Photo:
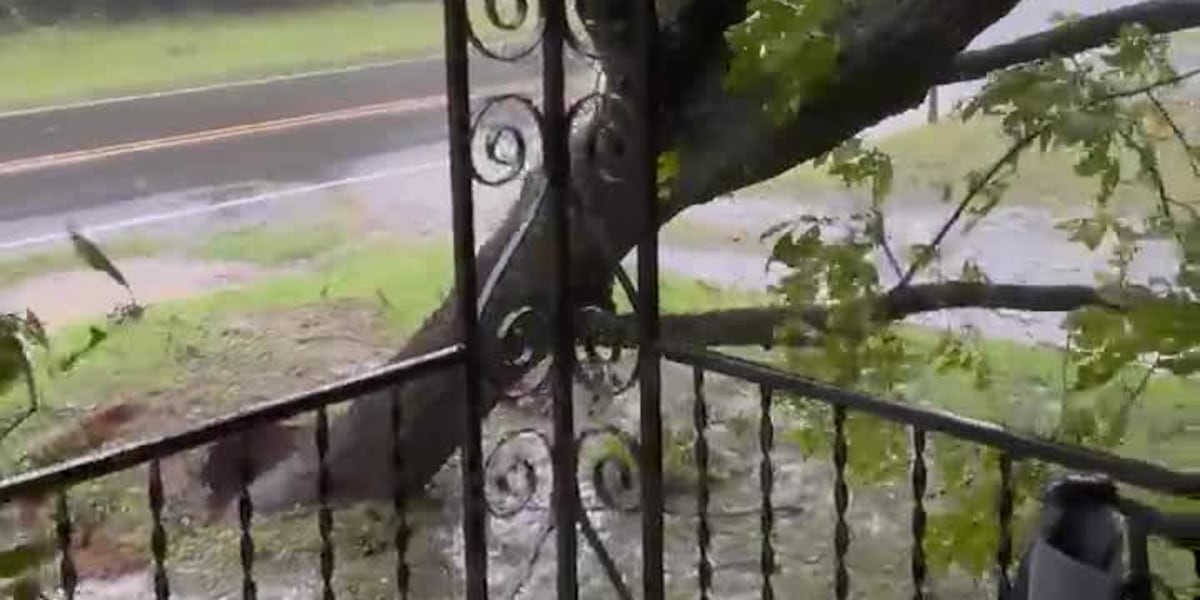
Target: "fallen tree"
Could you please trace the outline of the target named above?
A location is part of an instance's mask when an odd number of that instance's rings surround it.
[[[1073,54],[1110,43],[1127,25],[1144,22],[1152,34],[1200,25],[1200,1],[1155,0],[1084,19],[992,49],[964,51],[974,38],[1013,9],[1020,0],[890,0],[829,2],[813,0],[789,6],[796,23],[803,23],[806,6],[827,5],[833,15],[812,30],[791,31],[792,36],[810,36],[817,50],[790,57],[785,47],[762,61],[747,85],[730,86],[730,74],[744,68],[747,17],[764,19],[783,4],[766,0],[692,1],[660,15],[661,31],[654,61],[661,91],[655,116],[657,152],[669,166],[661,173],[662,225],[688,209],[826,155],[879,121],[920,105],[931,87],[942,83],[972,79],[1065,52]],[[390,497],[391,431],[391,403],[396,393],[405,413],[402,440],[407,492],[418,492],[454,453],[462,439],[465,410],[462,373],[454,370],[359,400],[332,425],[329,461],[337,501]],[[544,178],[536,169],[526,175],[510,214],[480,249],[476,263],[481,281],[491,274],[506,252],[513,252],[479,319],[485,343],[483,367],[488,376],[485,395],[488,408],[528,373],[529,362],[513,362],[501,337],[507,318],[523,308],[550,310],[555,246]],[[602,176],[596,163],[609,159],[598,140],[622,133],[621,115],[601,108],[572,134],[573,245],[570,249],[572,298],[580,306],[611,307],[613,280],[620,261],[636,246],[642,226],[631,183]],[[917,257],[900,284],[870,303],[871,319],[889,321],[920,312],[967,306],[1063,311],[1086,307],[1121,308],[1109,296],[1089,287],[988,285],[975,281],[913,284],[912,277],[930,261]],[[825,306],[791,307],[784,309],[749,309],[716,315],[665,316],[664,334],[668,340],[709,345],[775,344],[780,326],[796,314],[819,330],[829,312]],[[299,451],[276,465],[263,465],[251,494],[261,511],[315,500],[315,454],[301,443]],[[617,27],[629,15],[613,13],[585,15],[612,93],[621,94],[635,64],[629,29]],[[455,297],[449,296],[396,356],[411,357],[452,343],[461,338]],[[971,187],[949,224],[957,224],[967,204],[987,191],[985,182]],[[804,62],[830,47],[832,60],[825,66]],[[1030,130],[1024,147],[1038,141],[1044,132]],[[522,244],[508,249],[509,241],[523,231]],[[777,102],[781,88],[787,92],[783,108]],[[899,274],[906,271],[889,252]],[[235,466],[209,465],[215,472]],[[742,26],[742,38],[728,35]]]

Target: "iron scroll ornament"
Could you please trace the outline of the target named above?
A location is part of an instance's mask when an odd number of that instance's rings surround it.
[[[639,450],[636,439],[619,428],[609,426],[583,430],[573,441],[577,457],[583,457],[588,446],[599,446],[600,452],[585,468],[582,458],[576,464],[575,497],[579,499],[579,471],[590,473],[586,478],[599,503],[572,510],[575,521],[617,596],[622,599],[632,600],[633,596],[612,555],[605,546],[590,515],[593,511],[602,510],[631,513],[638,510],[639,494],[636,457]],[[511,519],[525,512],[537,511],[546,515],[542,530],[528,558],[524,574],[505,597],[514,598],[519,596],[542,555],[542,549],[554,525],[554,517],[547,504],[534,503],[537,498],[544,495],[541,475],[550,459],[552,442],[546,433],[533,427],[509,432],[502,436],[489,453],[485,462],[485,497],[488,511],[494,518]]]
[[[531,175],[541,147],[530,140],[530,132],[542,137],[544,119],[533,101],[519,94],[504,94],[487,99],[476,112],[470,134],[473,179],[484,186],[498,187]],[[550,383],[549,346],[552,338],[547,307],[531,303],[511,309],[501,320],[493,338],[500,358],[496,370],[490,374],[494,382],[513,381],[504,374],[521,374],[517,381],[498,386],[509,399],[545,393]],[[625,140],[633,122],[627,101],[617,95],[595,92],[578,99],[567,111],[567,120],[573,130],[581,130],[580,143],[575,146],[586,154],[575,164],[591,169],[594,175],[609,183],[620,183],[632,165]],[[576,321],[583,325],[577,344],[575,379],[597,397],[612,397],[631,389],[637,380],[636,360],[631,367],[621,367],[625,354],[619,333],[610,327],[618,321],[613,307],[593,304],[577,307]],[[543,188],[531,203],[513,237],[507,242],[498,262],[482,288],[478,304],[480,313],[488,304],[496,286],[548,199]],[[611,256],[613,264],[619,261],[596,222],[587,215],[588,207],[576,194],[568,195],[588,242]],[[627,272],[619,265],[614,274],[622,296],[636,315],[638,294]],[[602,110],[606,118],[597,124],[594,114]]]
[[[577,457],[575,486],[587,483],[590,508],[576,512],[579,526],[621,598],[632,596],[587,514],[589,510],[636,511],[640,502],[636,457],[639,452],[636,437],[613,426],[586,429],[573,440]],[[543,135],[543,118],[533,101],[518,95],[504,95],[485,100],[473,119],[470,140],[473,178],[483,186],[497,187],[536,175],[535,168],[541,148],[529,134]],[[487,374],[508,399],[547,393],[554,373],[550,356],[553,333],[549,306],[540,300],[519,305],[503,315],[493,331],[485,332],[486,344],[492,344],[494,354]],[[529,511],[547,510],[538,499],[548,495],[551,439],[541,430],[529,428],[503,433],[484,461],[484,493],[487,509],[493,518],[510,519]],[[627,343],[613,327],[618,322],[613,305],[602,306],[594,303],[575,308],[578,331],[574,379],[595,397],[612,397],[632,388],[637,381],[637,361],[626,362]],[[631,163],[625,151],[629,123],[628,105],[620,97],[594,92],[573,103],[566,113],[568,123],[577,137],[573,147],[586,153],[573,163],[574,169],[588,169],[603,182],[621,182]],[[534,222],[552,199],[545,188],[534,187],[526,211],[481,289],[477,309],[482,315],[514,255],[535,228]],[[609,243],[579,196],[567,195],[582,241],[607,251]],[[619,267],[614,274],[626,301],[636,315],[638,294],[628,274]],[[530,564],[538,562],[544,534],[529,558]],[[528,124],[524,128],[513,122],[514,117]]]
[[[531,56],[540,47],[546,31],[545,10],[540,0],[485,0],[483,7],[484,22],[478,25],[472,16],[467,19],[468,40],[473,48],[486,58],[505,63],[517,63]],[[591,32],[604,28],[620,34],[626,29],[626,23],[619,19],[607,19],[597,18],[609,3],[605,0],[575,0],[565,4],[571,9],[566,16],[566,26],[563,30],[565,44],[580,56],[590,60],[597,60],[602,57],[591,40]],[[503,43],[509,43],[512,47],[505,48]]]

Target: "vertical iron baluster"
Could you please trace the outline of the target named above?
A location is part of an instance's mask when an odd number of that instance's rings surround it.
[[[911,489],[913,504],[911,518],[912,549],[911,554],[911,575],[913,587],[912,600],[924,600],[926,579],[926,558],[924,544],[927,518],[924,501],[927,483],[927,468],[925,460],[926,434],[924,430],[912,428]]]
[[[168,545],[167,536],[163,523],[162,517],[164,499],[160,460],[151,460],[148,469],[148,498],[152,521],[151,546],[154,565],[154,581],[155,599],[164,600],[170,597],[169,579],[165,566]]]
[[[326,407],[320,407],[316,415],[315,442],[318,461],[317,493],[318,501],[318,530],[320,541],[320,572],[322,588],[322,599],[333,600],[335,596],[332,585],[332,580],[335,563],[334,549],[331,537],[332,531],[332,513],[329,505],[330,477],[327,463],[329,428],[327,411]]]
[[[664,550],[663,527],[664,500],[663,495],[661,388],[659,341],[659,276],[657,226],[659,215],[655,114],[656,110],[654,60],[657,31],[657,18],[654,1],[635,2],[634,26],[637,43],[637,58],[634,62],[634,89],[637,96],[635,126],[633,131],[636,163],[634,179],[643,209],[642,235],[638,248],[638,312],[640,328],[639,353],[639,385],[640,391],[642,522],[643,587],[645,600],[660,600],[665,596],[663,558]]]
[[[444,0],[444,6],[447,91],[455,276],[455,293],[460,331],[464,345],[463,370],[465,387],[464,436],[462,450],[463,522],[466,599],[483,600],[487,597],[487,567],[486,514],[482,449],[482,422],[485,415],[481,393],[482,372],[478,321],[477,274],[475,260],[475,242],[470,129],[468,42],[469,17],[466,0]]]
[[[774,477],[771,454],[774,444],[774,432],[771,414],[773,390],[763,385],[760,389],[760,412],[759,437],[761,455],[759,472],[760,478],[761,509],[760,524],[762,539],[760,561],[760,567],[762,578],[762,599],[773,600],[775,596],[773,588],[772,579],[775,569],[775,551],[773,546],[774,512],[772,500]]]
[[[403,448],[401,442],[401,428],[403,421],[403,408],[398,389],[392,392],[390,419],[391,417],[392,445],[393,507],[397,522],[394,534],[394,543],[397,557],[396,574],[397,591],[401,600],[408,600],[409,594],[410,570],[406,560],[410,534],[407,511],[407,495],[405,489],[405,468]]]
[[[846,472],[848,456],[848,445],[845,432],[845,424],[847,416],[846,409],[840,405],[833,408],[834,431],[833,452],[833,459],[835,470],[834,495],[835,509],[834,545],[835,555],[835,597],[839,600],[846,600],[849,590],[849,577],[846,562],[850,539],[849,528],[846,519],[849,497],[846,481]]]
[[[570,255],[571,240],[569,151],[567,137],[569,125],[564,104],[565,80],[563,53],[567,25],[564,0],[543,0],[544,27],[542,40],[544,137],[543,166],[547,184],[545,191],[551,204],[553,231],[556,290],[553,308],[553,405],[552,416],[554,433],[552,453],[553,471],[553,501],[557,556],[557,599],[570,600],[578,597],[577,555],[578,549],[576,513],[578,509],[574,428],[573,393],[575,350]]]
[[[710,499],[709,480],[709,449],[706,434],[708,426],[708,413],[704,391],[704,372],[696,366],[693,373],[695,395],[693,409],[693,421],[696,436],[694,446],[694,452],[698,477],[697,510],[698,517],[697,536],[699,550],[698,571],[700,594],[701,600],[708,600],[712,582],[712,569],[709,553],[711,535],[708,512]]]
[[[56,525],[56,539],[60,556],[59,566],[60,574],[60,587],[66,600],[73,600],[75,596],[78,582],[78,577],[71,550],[73,530],[69,504],[66,490],[57,493],[55,517]]]
[[[1195,590],[1194,600],[1200,600],[1200,549],[1196,549],[1192,551],[1193,557],[1195,580],[1194,582]]]
[[[1011,524],[1013,512],[1012,459],[1007,453],[1001,453],[999,460],[1000,482],[999,496],[997,508],[999,533],[996,557],[997,581],[997,599],[1005,600],[1008,596],[1011,585],[1009,574],[1009,567],[1012,556],[1012,537]]]
[[[1149,560],[1149,526],[1146,513],[1135,513],[1127,518],[1127,527],[1129,558],[1129,577],[1127,589],[1127,596],[1132,600],[1153,600],[1153,588]]]
[[[249,442],[248,437],[243,436],[240,464],[240,484],[238,500],[238,513],[240,537],[239,543],[240,561],[242,572],[242,592],[243,600],[257,600],[257,589],[253,574],[253,570],[255,555],[255,548],[252,533],[253,505],[249,490],[249,486],[252,481],[253,475],[252,467],[249,455]]]

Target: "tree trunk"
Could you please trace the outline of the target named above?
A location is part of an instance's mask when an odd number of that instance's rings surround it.
[[[659,54],[659,141],[679,155],[680,168],[663,215],[663,224],[689,207],[774,175],[825,152],[883,118],[920,105],[927,90],[974,37],[1009,11],[1017,0],[910,0],[880,11],[846,41],[833,83],[809,100],[782,126],[766,118],[760,110],[762,98],[730,94],[723,85],[724,53],[723,31],[743,17],[744,3],[695,0],[663,26]],[[407,492],[419,491],[457,449],[464,432],[463,376],[457,369],[425,377],[394,392],[382,392],[357,401],[332,427],[329,461],[337,501],[390,497],[392,493],[390,412],[392,395],[398,393],[405,417],[402,436]],[[536,170],[526,177],[518,202],[479,252],[476,264],[482,282],[492,272],[507,244],[529,219],[528,229],[480,318],[485,350],[482,363],[491,380],[484,390],[489,409],[502,390],[527,375],[526,365],[505,365],[496,336],[505,317],[523,307],[531,307],[548,317],[553,287],[554,244],[548,209],[558,198],[545,198],[544,178]],[[639,230],[637,197],[624,183],[597,176],[597,161],[610,158],[594,154],[596,136],[619,134],[626,125],[614,109],[598,112],[572,139],[573,244],[570,250],[572,273],[589,275],[571,284],[579,304],[605,305],[611,296],[611,277],[626,254],[635,246]],[[297,453],[255,481],[251,493],[260,510],[275,510],[315,500],[315,452],[303,443]],[[449,296],[412,338],[397,357],[413,356],[454,343],[459,337],[454,296]],[[605,58],[602,66],[618,94],[636,60],[619,34],[593,35]]]

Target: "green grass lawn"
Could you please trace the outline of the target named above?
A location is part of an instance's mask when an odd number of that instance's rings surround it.
[[[343,203],[336,204],[333,209],[322,212],[319,216],[306,215],[268,224],[260,223],[217,233],[202,238],[185,248],[185,255],[207,261],[245,262],[269,266],[285,265],[314,259],[339,248],[344,248],[358,235],[364,216],[353,197],[347,197]]]
[[[449,287],[450,250],[442,247],[403,247],[380,243],[343,251],[312,270],[272,277],[247,287],[225,290],[196,298],[158,303],[150,306],[142,320],[110,328],[108,340],[70,372],[44,381],[47,399],[52,407],[58,398],[78,399],[81,407],[102,398],[118,396],[125,392],[170,383],[186,368],[187,358],[175,350],[190,348],[186,353],[213,354],[221,351],[226,341],[219,334],[224,321],[240,315],[280,311],[342,300],[366,300],[380,303],[382,322],[398,335],[414,328]],[[81,347],[89,337],[89,328],[102,323],[84,322],[66,326],[53,334],[53,346],[61,351]],[[24,402],[21,390],[11,390],[0,402],[6,411]],[[385,307],[380,295],[388,299]]]
[[[952,183],[961,195],[967,172],[985,170],[1007,151],[1009,144],[994,121],[976,119],[966,124],[952,115],[938,124],[922,126],[890,135],[878,141],[878,147],[892,156],[896,172],[895,197],[905,200],[916,199],[938,200],[942,183]],[[1010,205],[1030,205],[1056,209],[1093,204],[1099,182],[1079,177],[1073,171],[1074,157],[1066,151],[1040,152],[1032,148],[1024,156],[1004,202]],[[800,200],[807,196],[825,196],[843,189],[841,184],[813,167],[805,164],[763,185],[771,193]],[[1162,141],[1160,158],[1165,179],[1175,198],[1194,201],[1200,198],[1200,180],[1195,177],[1187,161],[1186,154],[1174,141]],[[1114,199],[1114,206],[1126,209],[1142,209],[1157,201],[1157,196],[1144,185],[1130,181],[1136,176],[1137,160],[1131,155],[1125,162],[1124,183],[1119,186]],[[1197,107],[1179,105],[1173,112],[1194,141],[1200,129],[1200,111]]]
[[[345,5],[244,15],[195,16],[119,25],[103,24],[75,24],[40,28],[0,35],[0,72],[6,75],[0,90],[0,107],[12,108],[201,84],[237,78],[283,73],[383,59],[439,54],[443,36],[441,3],[431,2],[410,2],[376,6],[362,1]]]

